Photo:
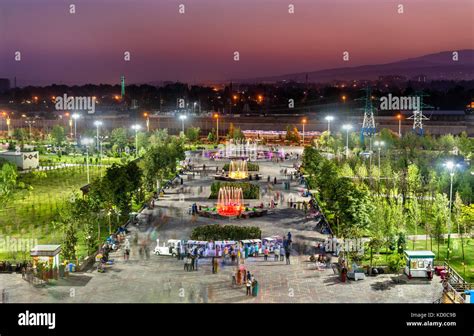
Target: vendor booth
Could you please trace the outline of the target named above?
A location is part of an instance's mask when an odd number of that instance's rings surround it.
[[[33,269],[41,269],[41,277],[46,280],[46,279],[57,278],[58,274],[57,275],[59,264],[59,254],[61,251],[61,245],[36,245],[30,250],[30,255],[33,259]]]
[[[423,250],[419,251],[410,251],[406,250],[404,252],[406,260],[405,273],[410,278],[414,277],[419,278],[429,278],[429,269],[433,270],[434,261],[435,255],[432,251]]]

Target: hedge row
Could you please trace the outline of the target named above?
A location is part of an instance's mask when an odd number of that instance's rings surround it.
[[[226,225],[222,226],[217,224],[213,225],[207,225],[201,226],[194,228],[191,234],[191,240],[201,240],[205,241],[214,240],[233,240],[256,239],[261,239],[261,230],[257,227],[244,227],[232,225]]]
[[[228,182],[214,181],[211,186],[211,195],[208,197],[211,199],[217,199],[219,190],[222,187],[227,187],[242,188],[243,196],[244,199],[258,199],[260,195],[260,189],[258,185],[247,182]]]
[[[259,165],[256,163],[247,162],[247,170],[249,171],[258,172],[259,170]],[[224,171],[229,171],[230,163],[226,163],[223,167]]]

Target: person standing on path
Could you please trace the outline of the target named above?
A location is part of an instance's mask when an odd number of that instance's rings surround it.
[[[283,261],[284,259],[285,253],[285,249],[283,245],[280,247],[280,261]]]
[[[290,265],[290,250],[288,247],[285,253],[286,260],[286,264],[289,265]]]
[[[274,251],[274,261],[278,261],[279,259],[280,252],[280,248],[277,244],[277,246],[275,246]]]
[[[188,256],[185,256],[184,259],[184,271],[188,271]]]
[[[246,296],[251,296],[251,290],[252,282],[250,278],[248,277],[247,276],[246,287]]]
[[[265,246],[264,249],[264,261],[267,261],[268,259],[269,251],[267,246]]]

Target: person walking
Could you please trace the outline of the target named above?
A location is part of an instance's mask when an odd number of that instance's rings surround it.
[[[194,271],[195,261],[195,257],[194,255],[190,255],[189,266],[189,271]]]
[[[218,259],[214,257],[213,258],[213,273],[216,274],[218,273]]]
[[[275,246],[274,251],[274,261],[278,261],[279,259],[280,252],[280,248],[277,244],[277,246]]]
[[[252,282],[250,278],[248,277],[247,276],[246,287],[246,296],[251,296],[251,290]]]
[[[289,265],[290,265],[290,249],[288,248],[285,253],[286,260],[286,264]]]
[[[283,261],[284,259],[285,253],[285,249],[282,245],[280,248],[280,261]]]
[[[197,248],[196,248],[194,256],[194,265],[193,269],[196,271],[198,271],[198,262],[199,256]]]
[[[184,271],[188,271],[188,256],[185,256],[184,259]]]
[[[265,246],[264,249],[264,261],[267,261],[268,260],[269,250],[267,246]]]

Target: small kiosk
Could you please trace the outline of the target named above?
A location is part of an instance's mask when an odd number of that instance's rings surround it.
[[[405,273],[409,278],[428,278],[428,266],[430,266],[433,272],[434,266],[434,262],[435,254],[431,251],[424,250],[416,251],[411,251],[405,250],[404,252],[406,260]]]
[[[56,278],[56,280],[58,276],[59,258],[59,254],[61,251],[61,245],[36,245],[30,250],[30,255],[33,259],[33,269],[39,269],[40,264],[46,267],[42,272],[41,276],[44,280]]]

